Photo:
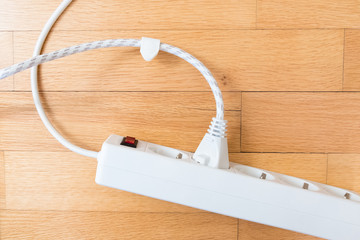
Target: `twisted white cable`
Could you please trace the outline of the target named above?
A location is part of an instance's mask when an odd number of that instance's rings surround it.
[[[45,54],[41,55],[37,55],[29,59],[17,64],[8,67],[0,70],[0,79],[2,79],[20,72],[32,67],[54,60],[85,51],[102,48],[115,47],[140,47],[140,41],[136,39],[110,39],[108,40],[96,41],[82,44],[65,48]]]
[[[62,49],[52,52],[46,54],[40,55],[35,56],[25,61],[8,67],[0,70],[0,79],[2,79],[27,69],[53,60],[61,58],[78,53],[90,50],[102,48],[115,47],[140,47],[141,43],[141,40],[133,39],[110,39],[108,40],[96,41],[82,44]],[[178,48],[161,42],[160,46],[160,50],[164,51],[177,56],[185,60],[198,69],[205,78],[209,84],[213,92],[215,98],[217,110],[217,119],[223,119],[224,111],[223,101],[221,92],[216,81],[211,73],[200,61],[190,54]]]
[[[2,79],[32,67],[31,76],[31,86],[35,105],[39,115],[45,126],[52,135],[64,146],[73,151],[82,155],[97,158],[97,152],[84,149],[74,145],[64,138],[51,124],[45,113],[40,100],[38,89],[38,85],[37,66],[43,63],[68,56],[74,54],[94,49],[113,47],[141,47],[141,40],[133,39],[113,39],[91,42],[78,45],[62,49],[39,56],[44,42],[53,25],[72,0],[64,0],[52,15],[41,32],[35,47],[33,57],[25,61],[0,70],[0,79]],[[209,84],[215,97],[217,114],[215,119],[222,121],[224,117],[224,108],[222,94],[215,79],[211,73],[200,61],[190,54],[178,48],[161,42],[160,46],[160,50],[164,51],[177,56],[188,62],[201,72]]]

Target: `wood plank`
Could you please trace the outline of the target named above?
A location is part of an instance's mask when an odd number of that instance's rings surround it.
[[[350,91],[359,91],[360,89],[360,34],[360,30],[345,30],[345,37],[344,70],[344,81],[343,90]]]
[[[208,92],[177,92],[171,93],[159,92],[49,92],[44,94],[43,100],[45,108],[50,120],[63,135],[73,143],[87,149],[99,150],[104,140],[111,134],[135,136],[142,140],[190,151],[194,151],[206,132],[211,120],[215,115],[215,105],[212,94]],[[51,151],[68,151],[55,140],[47,131],[40,120],[34,106],[31,93],[24,92],[20,93],[4,93],[0,95],[0,116],[7,116],[0,119],[0,150]],[[228,103],[225,108],[225,118],[229,121],[228,127],[229,151],[234,152],[240,152],[240,111],[241,97],[240,93],[224,93],[224,98]]]
[[[237,221],[236,219],[208,213],[197,214],[161,213],[122,213],[100,212],[50,212],[28,211],[5,211],[0,214],[3,220],[0,228],[4,239],[110,239],[185,239],[237,239]]]
[[[0,43],[1,41],[0,50],[0,69],[7,67],[13,64],[13,33],[11,32],[0,32]],[[0,91],[13,90],[13,80],[14,80],[13,76],[0,80]]]
[[[260,31],[256,30],[209,30],[207,31],[75,31],[56,31],[52,33],[45,47],[44,52],[48,52],[89,41],[113,38],[139,38],[146,36],[157,38],[162,41],[182,48],[195,56],[205,64],[213,73],[223,91],[336,91],[342,89],[343,67],[343,42],[344,34],[343,30],[269,30]],[[136,91],[200,91],[209,90],[208,85],[199,72],[192,66],[180,58],[161,52],[158,57],[151,62],[145,62],[136,48],[111,48],[91,51],[44,64],[41,68],[41,91],[119,91],[123,90]],[[15,62],[23,61],[31,56],[39,32],[15,32]],[[15,75],[15,89],[29,91],[30,87],[29,75],[30,70]]]
[[[230,156],[231,161],[250,166],[284,174],[309,180],[322,183],[326,183],[327,165],[327,154],[290,154],[268,153],[231,153]]]
[[[260,28],[317,28],[360,28],[360,10],[357,0],[344,0],[340,1],[336,0],[300,0],[296,1],[288,0],[258,0],[257,9],[257,27]]]
[[[255,239],[268,240],[286,240],[290,239],[295,240],[308,240],[321,239],[319,238],[291,231],[273,227],[256,223],[243,220],[240,220],[239,225],[239,231],[238,238],[242,240],[251,240]]]
[[[6,179],[7,184],[6,193],[7,209],[58,210],[106,211],[139,212],[201,212],[199,210],[130,193],[97,185],[94,181],[96,168],[96,161],[73,153],[63,152],[24,152],[13,151],[5,153]],[[312,180],[322,182],[326,182],[326,155],[316,154],[238,154],[230,154],[230,160],[236,162],[248,165]]]
[[[242,104],[242,139],[241,150],[245,152],[316,152],[339,153],[358,153],[360,146],[360,130],[355,123],[360,121],[360,94],[351,92],[319,93],[254,93],[243,93]]]
[[[329,154],[328,167],[328,174],[327,181],[329,185],[333,185],[338,187],[347,189],[355,191],[360,193],[360,178],[359,174],[360,168],[360,154]]]
[[[96,167],[97,163],[95,159],[84,157],[71,152],[22,152],[14,151],[5,153],[5,165],[7,186],[6,191],[7,209],[30,210],[59,210],[92,211],[111,211],[134,212],[200,212],[200,210],[150,198],[98,185],[95,182]]]
[[[88,41],[111,38],[139,38],[143,36],[153,37],[182,48],[200,59],[212,71],[224,93],[227,120],[229,120],[229,148],[231,161],[311,180],[330,184],[360,192],[360,154],[330,154],[327,167],[327,154],[307,154],[311,152],[334,153],[357,153],[360,146],[359,131],[354,123],[360,120],[360,93],[330,93],[329,91],[360,91],[359,29],[342,30],[338,28],[360,28],[360,11],[356,0],[337,0],[291,1],[287,0],[195,1],[94,1],[75,1],[58,21],[45,46],[45,52]],[[96,161],[68,151],[52,138],[39,120],[29,92],[8,93],[3,92],[0,96],[0,239],[266,239],[317,239],[310,236],[210,213],[101,186],[95,184]],[[112,49],[85,53],[46,64],[40,68],[40,89],[45,92],[42,97],[51,120],[64,136],[76,144],[97,151],[109,134],[133,135],[147,141],[191,151],[195,150],[215,113],[214,102],[207,83],[193,67],[178,58],[162,53],[151,63],[143,61],[137,49]],[[40,30],[60,1],[47,1],[3,0],[0,9],[0,31],[15,31],[13,44],[13,32],[0,32],[0,68],[30,58]],[[0,91],[30,91],[29,70],[0,81]],[[282,91],[278,92],[249,92],[242,95],[238,91]],[[302,92],[287,93],[283,91],[327,91],[306,93]],[[241,151],[249,152],[279,152],[275,153],[237,153]]]
[[[96,185],[93,180],[95,172],[96,163],[86,158],[70,153],[6,152],[7,181],[9,188],[7,194],[10,209],[64,209],[100,211],[135,211],[139,212],[148,211],[177,211],[190,212],[198,210],[156,200]],[[230,154],[231,161],[265,169],[325,183],[326,175],[326,155],[318,154],[238,154]],[[303,239],[304,235],[240,220],[239,235],[242,239],[250,239],[264,231],[267,236],[275,236],[292,237],[292,239]],[[16,216],[8,218],[15,223]],[[204,213],[198,213],[193,216],[201,217]],[[48,226],[57,227],[54,223],[50,222]],[[112,227],[104,223],[103,226]],[[44,233],[52,230],[47,229]],[[125,222],[130,222],[129,218]]]
[[[0,209],[5,209],[6,205],[5,196],[6,191],[5,178],[5,163],[4,159],[3,152],[0,152]]]
[[[255,27],[256,15],[256,0],[249,0],[234,1],[228,0],[224,1],[218,0],[202,0],[198,1],[192,0],[183,1],[179,2],[175,1],[162,1],[158,0],[148,1],[130,1],[93,0],[89,1],[75,1],[70,5],[57,24],[55,29],[70,30],[93,30],[116,29],[211,29],[215,28],[220,29],[252,28]],[[52,1],[34,0],[30,2],[25,0],[3,0],[0,10],[0,30],[40,30],[57,7],[61,1]]]

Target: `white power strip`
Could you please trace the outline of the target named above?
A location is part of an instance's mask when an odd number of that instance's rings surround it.
[[[53,25],[72,0],[63,0],[46,24],[41,33],[35,46],[33,58],[18,64],[0,70],[0,79],[7,77],[31,67],[31,85],[35,105],[41,119],[48,130],[59,142],[72,151],[82,155],[99,159],[95,181],[99,184],[197,208],[230,216],[330,239],[360,239],[360,196],[354,192],[318,183],[229,162],[223,100],[220,88],[210,71],[198,59],[181,49],[151,38],[133,39],[111,39],[86,43],[58,50],[47,54],[39,55],[45,40]],[[69,142],[54,128],[45,113],[40,100],[38,86],[37,65],[77,53],[95,49],[120,46],[139,47],[143,57],[147,62],[154,58],[160,50],[167,52],[183,59],[195,67],[204,77],[208,83],[214,95],[216,104],[216,116],[212,121],[208,130],[194,154],[187,152],[137,140],[131,137],[111,136],[105,141],[100,152],[84,149]]]
[[[360,196],[353,192],[347,190],[243,165],[230,162],[230,169],[218,169],[205,166],[193,160],[192,153],[120,136],[112,135],[104,143],[98,155],[98,163],[96,177],[96,182],[102,185],[127,191],[204,210],[282,228],[330,239],[359,239],[360,233]],[[122,145],[122,142],[131,146]]]

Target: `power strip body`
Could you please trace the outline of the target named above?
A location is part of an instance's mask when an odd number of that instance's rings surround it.
[[[231,163],[229,169],[216,169],[199,164],[192,159],[192,153],[166,147],[138,140],[136,148],[120,145],[124,138],[116,135],[111,135],[104,143],[98,157],[98,163],[96,177],[96,183],[102,185],[135,193],[196,208],[229,216],[330,239],[360,239],[360,196],[353,192],[323,184],[292,177],[239,164]]]

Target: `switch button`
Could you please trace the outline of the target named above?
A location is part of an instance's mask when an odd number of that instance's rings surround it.
[[[130,147],[136,148],[138,142],[139,141],[134,138],[135,137],[126,136],[128,137],[124,137],[121,143],[121,145],[127,146]]]

